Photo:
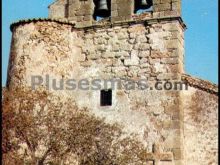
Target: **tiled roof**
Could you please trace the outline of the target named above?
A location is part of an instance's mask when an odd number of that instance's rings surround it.
[[[31,19],[26,19],[20,20],[16,22],[13,22],[10,27],[11,31],[12,31],[14,27],[18,25],[23,24],[34,22],[42,22],[44,21],[55,22],[63,24],[67,24],[75,26],[75,23],[73,22],[67,21],[69,20],[58,19],[44,18],[35,18]]]
[[[218,95],[218,85],[215,84],[208,81],[193,77],[189,75],[185,74],[183,74],[181,78],[182,80],[183,81],[189,85],[194,87],[208,92],[213,94]]]

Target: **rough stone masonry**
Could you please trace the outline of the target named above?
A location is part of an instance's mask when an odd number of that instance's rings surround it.
[[[139,139],[148,150],[146,152],[153,153],[154,144],[163,149],[160,153],[171,152],[171,158],[167,161],[161,161],[160,164],[191,165],[217,165],[217,140],[218,88],[215,84],[186,75],[184,71],[184,31],[186,27],[181,17],[181,0],[154,0],[150,10],[141,14],[134,13],[136,0],[113,0],[109,1],[110,16],[98,21],[94,17],[97,0],[58,0],[49,6],[49,19],[22,20],[11,25],[11,29],[13,33],[8,74],[7,88],[11,89],[31,85],[31,75],[49,75],[56,79],[68,79],[73,78],[77,80],[86,79],[92,80],[97,79],[125,78],[135,80],[146,79],[150,85],[160,81],[183,82],[190,86],[188,90],[159,90],[117,90],[112,90],[112,106],[100,106],[100,90],[52,91],[58,95],[62,95],[64,100],[69,97],[74,98],[79,107],[88,107],[91,112],[99,117],[105,117],[106,123],[118,123],[124,126],[128,136],[133,133],[138,135]]]

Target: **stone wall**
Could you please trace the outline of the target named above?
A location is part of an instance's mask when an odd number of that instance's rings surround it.
[[[74,26],[48,21],[36,21],[18,25],[13,27],[13,33],[8,83],[10,89],[22,86],[30,86],[31,82],[31,76],[36,75],[44,76],[49,75],[50,79],[56,78],[59,84],[60,79],[68,80],[73,78],[77,80],[85,79],[92,80],[96,79],[127,78],[134,80],[147,79],[150,85],[159,80],[179,81],[183,70],[183,30],[179,20],[165,20],[159,23],[143,21],[137,24],[124,24],[109,26],[105,26],[98,28],[93,27],[87,28],[74,28]],[[117,123],[123,126],[128,135],[133,134],[137,134],[137,138],[148,148],[147,152],[152,152],[152,147],[154,143],[160,143],[164,146],[163,151],[172,151],[174,155],[175,164],[181,164],[183,159],[182,138],[181,108],[179,91],[173,91],[139,90],[137,89],[128,91],[123,89],[119,90],[115,89],[113,92],[113,102],[111,107],[104,107],[100,106],[100,90],[51,90],[56,94],[63,97],[63,99],[70,97],[75,100],[80,108],[85,107],[89,108],[92,113],[99,117],[104,117],[106,122],[111,123]],[[45,78],[42,86],[45,86]]]
[[[97,68],[103,69],[104,76],[109,75],[113,77],[142,78],[146,78],[152,81],[154,80],[177,79],[179,74],[183,72],[183,36],[182,29],[177,20],[173,22],[169,23],[154,24],[147,26],[141,24],[120,26],[116,26],[112,28],[89,30],[82,37],[85,42],[81,53],[86,57],[85,61],[81,62],[81,65],[89,67],[99,64]]]
[[[111,3],[112,3],[111,8],[111,17],[112,15],[111,21],[113,22],[120,21],[131,20],[132,18],[132,16],[134,12],[134,2],[130,0],[112,0]]]
[[[188,91],[184,91],[182,97],[183,95],[183,100],[184,122],[184,140],[185,160],[186,164],[195,165],[218,165],[218,156],[217,158],[218,150],[218,96],[209,93],[195,88],[191,86]]]
[[[73,0],[69,0],[68,5],[67,11],[68,15],[68,19],[75,22],[78,22],[79,26],[85,26],[92,25],[94,11],[94,5],[93,0],[79,1]]]
[[[35,54],[35,60],[33,59],[35,63],[42,58],[45,58],[45,54],[53,54],[50,59],[49,63],[62,62],[57,64],[61,66],[66,70],[63,74],[59,73],[59,77],[65,76],[70,68],[61,64],[66,62],[75,64],[74,67],[78,66],[89,71],[89,68],[96,68],[100,70],[99,75],[101,77],[132,78],[145,78],[150,81],[163,80],[180,80],[181,74],[184,72],[183,67],[184,46],[183,29],[178,20],[169,21],[165,20],[161,23],[149,22],[142,22],[135,24],[124,24],[118,25],[116,24],[110,27],[104,26],[97,28],[91,27],[87,29],[81,28],[74,28],[73,26],[55,22],[40,21],[36,23],[31,22],[14,28],[11,53],[12,59],[14,55],[19,56],[19,54],[27,58],[31,54]],[[49,67],[45,62],[41,64]],[[35,67],[27,67],[28,70]],[[21,38],[21,33],[25,37]],[[69,59],[73,61],[64,61]],[[19,49],[22,45],[23,49]]]
[[[154,12],[161,12],[161,14],[164,13],[166,15],[173,15],[178,14],[176,15],[181,15],[181,0],[153,0],[153,6]]]
[[[61,1],[57,1],[50,5],[49,8],[49,17],[52,18],[63,19],[68,17],[67,12],[67,0],[59,0]]]

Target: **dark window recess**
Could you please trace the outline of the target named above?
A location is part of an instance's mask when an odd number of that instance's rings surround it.
[[[111,106],[112,104],[112,90],[101,90],[100,96],[101,94],[100,98],[101,100],[100,99],[101,105],[102,106]]]

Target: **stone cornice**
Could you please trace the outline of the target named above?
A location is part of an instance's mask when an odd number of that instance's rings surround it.
[[[119,21],[112,23],[109,21],[104,21],[100,23],[98,21],[96,24],[88,26],[78,27],[77,26],[76,24],[76,28],[78,28],[93,29],[98,28],[108,27],[121,26],[127,26],[125,25],[129,26],[135,24],[142,24],[140,23],[147,25],[153,24],[156,23],[164,22],[175,21],[179,21],[179,22],[184,30],[187,28],[181,17],[177,16],[175,17],[166,17],[154,18],[150,18],[138,20]]]

